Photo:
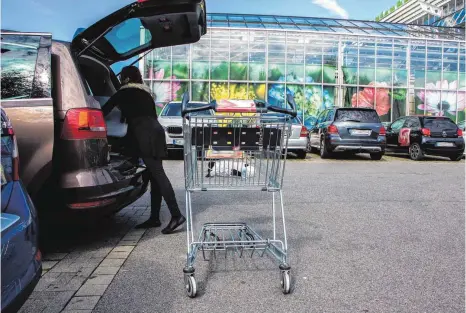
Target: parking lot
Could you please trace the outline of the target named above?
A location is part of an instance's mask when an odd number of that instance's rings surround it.
[[[286,296],[281,293],[278,266],[271,258],[255,256],[251,258],[224,258],[223,254],[204,262],[200,256],[196,262],[196,275],[199,287],[198,297],[190,300],[185,294],[182,271],[185,262],[186,234],[182,231],[167,236],[160,233],[160,229],[134,230],[133,226],[149,217],[149,199],[148,194],[129,207],[93,228],[69,230],[50,244],[49,251],[45,252],[44,275],[21,312],[195,312],[459,312],[464,310],[465,301],[464,288],[465,263],[464,256],[464,229],[465,187],[464,160],[456,163],[437,158],[415,163],[404,157],[387,156],[381,161],[371,161],[361,156],[339,159],[322,160],[312,153],[305,161],[290,159],[287,164],[284,189],[292,273],[292,293]],[[270,229],[270,195],[266,193],[222,193],[206,192],[193,196],[195,223],[244,220],[265,233]],[[179,160],[165,161],[166,170],[172,180],[180,204],[184,208],[183,162]],[[162,222],[168,222],[168,213],[164,205]]]

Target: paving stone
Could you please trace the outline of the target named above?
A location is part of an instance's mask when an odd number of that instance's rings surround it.
[[[68,302],[73,296],[75,292],[73,291],[65,291],[63,292],[40,292],[35,295],[34,294],[34,298],[29,297],[29,299],[23,306],[20,311],[22,313],[35,313],[39,312],[52,313],[57,313],[61,312]]]
[[[79,271],[82,266],[78,264],[79,265],[73,264],[61,264],[61,262],[55,266],[51,269],[50,268],[50,272],[69,273],[75,273]]]
[[[125,259],[106,259],[108,258],[104,259],[100,265],[100,267],[118,267],[122,266],[125,261]]]
[[[76,294],[76,296],[102,296],[105,292],[108,286],[108,284],[92,284],[88,282],[85,283],[85,284],[81,286],[81,287]]]
[[[66,305],[65,311],[68,310],[92,310],[95,306],[101,297],[97,296],[85,296],[83,297],[73,297],[67,306]]]
[[[115,275],[94,275],[90,276],[86,283],[88,284],[101,285],[109,285],[113,279]]]
[[[95,268],[101,263],[104,258],[102,257],[95,257],[97,258],[92,258],[84,262],[80,262],[79,265],[82,267],[88,267]]]
[[[44,255],[43,260],[46,261],[59,261],[65,258],[68,254],[69,253],[48,253]]]
[[[54,267],[58,262],[59,261],[42,261],[42,267],[44,270],[48,270]]]
[[[78,290],[82,285],[86,279],[87,278],[83,277],[75,276],[65,284],[59,283],[53,283],[48,286],[46,290],[47,291],[74,291],[74,292]]]
[[[106,257],[109,259],[125,259],[129,256],[130,252],[120,251],[122,252],[112,252]]]
[[[112,251],[113,252],[132,252],[132,251],[134,248],[134,246],[119,246],[115,247]]]
[[[96,269],[92,267],[83,267],[78,271],[76,275],[80,277],[84,277],[86,278],[90,276],[93,272]]]
[[[119,245],[136,246],[139,241],[140,240],[122,240],[119,243]]]
[[[119,271],[120,267],[102,267],[100,266],[96,268],[93,274],[96,275],[115,275]]]
[[[92,313],[92,310],[64,310],[66,311],[61,311],[64,313]]]

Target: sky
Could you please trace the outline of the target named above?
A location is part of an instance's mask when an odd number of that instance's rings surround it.
[[[53,38],[70,41],[77,28],[89,26],[122,7],[135,0],[19,0],[1,0],[1,28],[5,29],[21,31],[52,32]],[[373,20],[376,16],[396,3],[396,0],[206,0],[208,13],[236,13],[282,15],[316,17],[328,17]]]

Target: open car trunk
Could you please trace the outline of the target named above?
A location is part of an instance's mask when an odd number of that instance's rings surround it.
[[[77,32],[71,44],[71,48],[77,59],[82,74],[89,89],[90,94],[103,107],[108,100],[120,88],[120,83],[117,77],[110,67],[114,63],[126,60],[136,56],[141,56],[146,52],[155,48],[193,43],[198,41],[207,31],[205,0],[140,0],[124,7],[99,21],[88,28]],[[107,127],[107,136],[113,153],[123,153],[122,139],[126,135],[127,127],[121,117],[121,112],[116,108],[106,117]]]

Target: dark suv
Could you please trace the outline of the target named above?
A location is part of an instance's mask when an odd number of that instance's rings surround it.
[[[335,152],[370,153],[372,160],[380,160],[385,152],[386,145],[385,128],[382,124],[377,113],[374,109],[356,108],[333,108],[322,111],[315,124],[310,130],[310,143],[311,149],[318,149],[322,158],[326,158]]]
[[[124,136],[104,119],[101,109],[102,102],[116,92],[121,85],[110,65],[129,59],[136,61],[141,54],[155,48],[197,42],[206,31],[205,3],[201,0],[156,1],[148,0],[133,3],[124,7],[77,34],[71,43],[51,40],[51,34],[6,32],[2,30],[1,39],[1,104],[9,116],[16,131],[22,163],[20,175],[31,196],[39,208],[39,212],[59,208],[61,212],[79,211],[108,213],[116,211],[134,201],[146,191],[148,185],[143,178],[145,170],[122,154],[118,144],[109,144],[109,139],[116,143]],[[121,124],[123,130],[126,124]]]

